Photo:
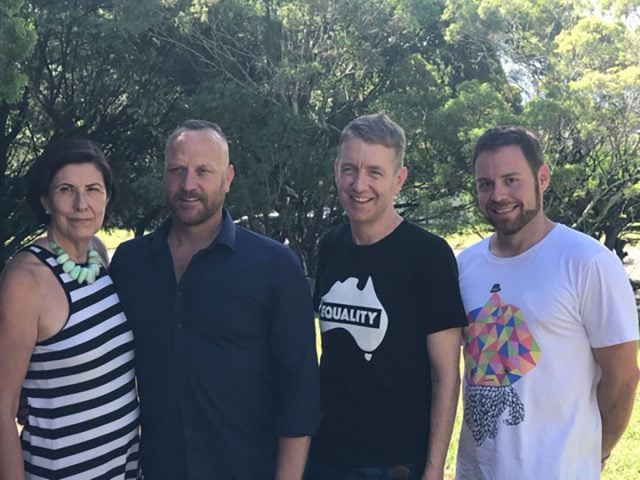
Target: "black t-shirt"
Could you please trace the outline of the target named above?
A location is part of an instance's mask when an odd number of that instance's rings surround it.
[[[320,314],[322,334],[321,380],[324,418],[312,447],[315,454],[334,464],[349,466],[384,466],[405,463],[424,462],[427,453],[431,384],[426,344],[426,335],[450,328],[466,326],[465,314],[460,297],[456,262],[452,251],[444,240],[404,220],[391,234],[373,245],[360,246],[353,244],[349,224],[339,227],[329,232],[320,242],[318,271],[313,303]]]

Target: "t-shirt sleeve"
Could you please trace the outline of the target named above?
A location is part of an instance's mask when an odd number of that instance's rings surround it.
[[[451,328],[463,327],[467,325],[466,317],[461,298],[458,277],[458,269],[454,253],[444,239],[440,242],[423,266],[423,276],[427,281],[421,284],[420,288],[425,289],[421,298],[423,299],[422,308],[425,321],[426,335]]]
[[[594,257],[588,265],[584,275],[580,305],[581,315],[591,346],[597,348],[610,346],[638,339],[638,314],[633,293],[629,279],[618,257],[606,250]]]

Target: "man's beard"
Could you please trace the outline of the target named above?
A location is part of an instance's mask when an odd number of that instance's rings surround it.
[[[199,194],[192,194],[190,195],[185,192],[179,192],[170,199],[166,199],[174,224],[180,224],[191,227],[200,225],[206,223],[218,213],[222,209],[225,197],[225,192],[221,189],[207,195]],[[198,199],[200,205],[194,205],[194,207],[199,206],[195,211],[191,208],[182,208],[181,201],[183,197]]]
[[[496,233],[505,236],[514,235],[524,228],[538,213],[541,209],[540,189],[537,183],[535,185],[535,206],[531,209],[526,209],[522,208],[516,218],[507,222],[500,222],[493,219],[487,214],[484,216],[495,229]]]

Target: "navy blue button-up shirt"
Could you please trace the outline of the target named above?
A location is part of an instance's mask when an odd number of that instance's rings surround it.
[[[288,247],[236,225],[225,210],[221,231],[213,243],[195,255],[177,284],[167,240],[171,224],[169,219],[152,234],[122,244],[115,253],[110,270],[134,333],[136,345],[136,365],[141,403],[142,438],[141,459],[146,479],[272,479],[275,471],[278,437],[312,435],[319,421],[319,390],[312,305],[308,286],[297,258]]]

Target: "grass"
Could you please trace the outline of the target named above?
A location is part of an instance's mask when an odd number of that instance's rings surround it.
[[[601,480],[636,480],[640,479],[640,455],[638,455],[638,451],[640,444],[640,390],[636,395],[633,412],[628,426],[623,436],[614,449],[612,454],[608,461],[602,474]],[[462,419],[462,403],[460,400],[457,413],[451,442],[447,456],[445,471],[445,480],[454,480],[455,476],[455,463],[457,452],[457,447]],[[640,367],[640,358],[638,361]]]
[[[623,436],[620,441],[614,449],[612,454],[607,463],[602,476],[602,480],[635,480],[640,479],[640,455],[638,455],[640,444],[640,390],[636,395],[633,412],[628,426]]]

